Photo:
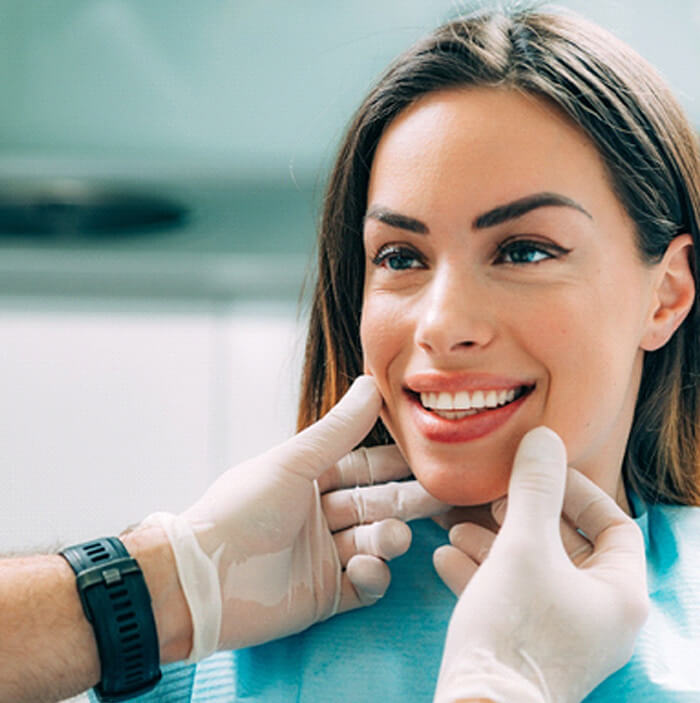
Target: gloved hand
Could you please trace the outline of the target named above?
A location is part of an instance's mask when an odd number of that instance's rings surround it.
[[[453,528],[463,549],[445,545],[435,552],[435,567],[448,585],[467,583],[451,618],[435,699],[436,703],[481,699],[502,703],[579,702],[604,679],[626,663],[632,654],[634,642],[648,612],[643,538],[635,523],[601,490],[581,474],[567,467],[565,447],[558,436],[546,427],[539,427],[526,434],[517,450],[509,487],[507,511],[499,535],[493,538],[482,539],[486,531],[477,526]],[[584,535],[591,546],[584,561],[577,567],[568,556],[559,530],[563,503],[564,518]]]
[[[369,431],[377,419],[383,401],[371,377],[360,377],[336,406],[323,419],[281,445],[224,473],[193,506],[178,516],[161,512],[147,517],[141,526],[158,525],[165,529],[174,553],[178,574],[193,622],[193,645],[188,661],[198,661],[218,649],[232,649],[257,644],[295,633],[338,612],[374,603],[387,589],[391,575],[384,561],[406,552],[412,536],[404,521],[443,512],[447,507],[425,492],[415,480],[356,488],[359,484],[392,481],[410,476],[410,471],[395,446],[361,449],[340,461]],[[322,498],[317,478],[326,492]]]

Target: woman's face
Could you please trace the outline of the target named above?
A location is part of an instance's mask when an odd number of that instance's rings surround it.
[[[643,352],[640,347],[652,306],[653,268],[642,263],[635,246],[634,225],[613,193],[601,158],[589,140],[545,101],[504,89],[476,88],[431,93],[400,114],[381,137],[371,169],[364,233],[366,268],[361,330],[365,370],[376,378],[385,401],[382,418],[422,485],[435,496],[454,505],[482,504],[505,494],[515,449],[526,430],[547,424],[565,440],[571,465],[584,472],[623,503],[620,469],[639,385]]]

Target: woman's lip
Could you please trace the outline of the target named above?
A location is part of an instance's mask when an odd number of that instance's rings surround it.
[[[531,379],[517,378],[511,376],[482,373],[449,373],[429,371],[411,374],[404,379],[405,389],[414,393],[429,392],[452,392],[480,390],[484,391],[493,390],[507,390],[514,389],[524,386],[533,386],[535,382]]]
[[[458,419],[446,419],[423,407],[418,396],[410,392],[405,394],[410,403],[411,413],[415,424],[420,433],[428,440],[445,443],[459,443],[471,441],[485,436],[499,429],[518,411],[531,395],[533,387],[528,392],[509,404]]]

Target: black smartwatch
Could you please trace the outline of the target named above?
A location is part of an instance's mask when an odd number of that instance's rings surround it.
[[[117,537],[107,537],[69,547],[60,552],[76,573],[77,587],[84,611],[94,630],[101,664],[101,680],[94,690],[101,701],[123,701],[152,689],[161,678],[159,647],[150,595],[138,563],[129,554],[122,542]]]

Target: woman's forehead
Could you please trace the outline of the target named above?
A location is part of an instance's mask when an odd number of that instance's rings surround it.
[[[605,204],[617,208],[619,204],[610,186],[604,162],[590,139],[556,108],[544,99],[510,89],[477,87],[455,89],[428,94],[399,114],[385,131],[377,147],[371,169],[368,193],[368,210],[377,204],[420,218],[437,208],[443,211],[469,203],[474,215],[534,193],[556,192],[578,203],[589,212],[597,205]],[[408,203],[424,212],[403,212]]]

